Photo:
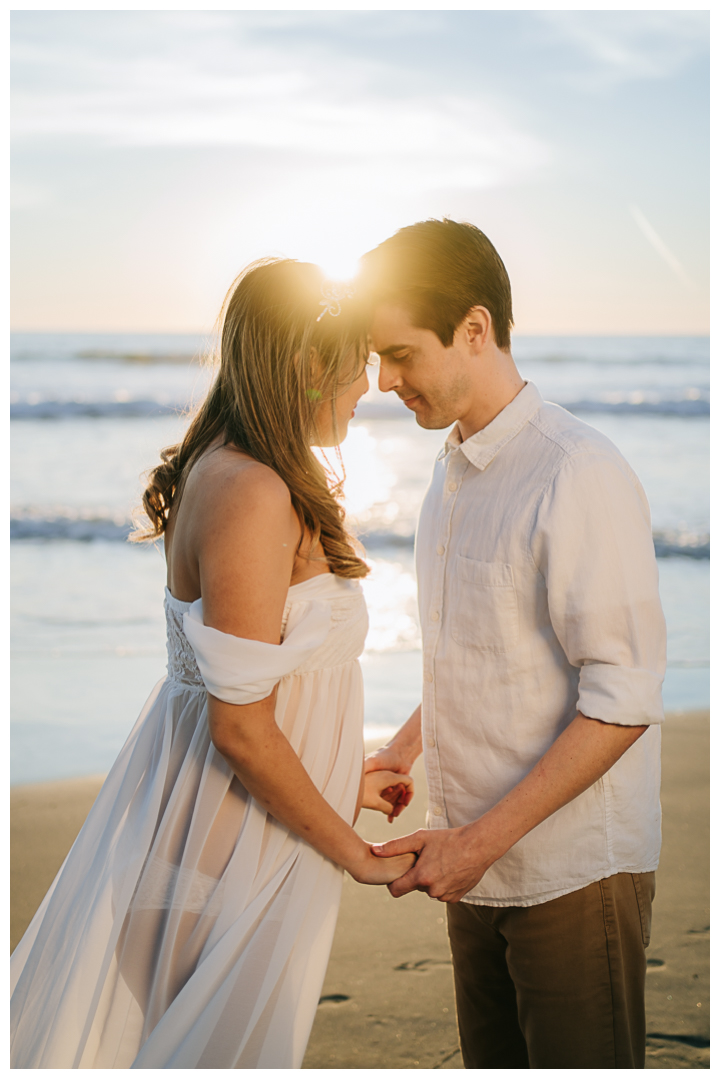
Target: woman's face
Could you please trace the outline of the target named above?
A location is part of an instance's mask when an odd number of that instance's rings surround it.
[[[331,447],[343,442],[347,434],[348,425],[359,399],[366,393],[369,387],[366,365],[363,365],[362,371],[353,382],[341,389],[335,401],[335,425],[333,425],[333,415],[332,402],[328,400],[321,402],[318,407],[315,420],[317,434],[313,444],[323,447]],[[356,363],[353,357],[352,364]]]

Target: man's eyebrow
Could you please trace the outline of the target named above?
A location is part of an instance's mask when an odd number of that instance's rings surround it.
[[[373,352],[382,357],[398,351],[410,348],[410,346],[403,344],[396,344],[387,347],[381,350],[373,348]]]

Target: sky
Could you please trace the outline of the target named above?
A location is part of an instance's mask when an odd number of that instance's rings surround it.
[[[497,247],[511,275],[517,333],[558,334],[706,334],[709,322],[709,13],[700,11],[13,11],[12,16],[11,326],[18,331],[209,331],[235,274],[251,259],[275,253],[318,262],[331,277],[350,277],[359,255],[406,224],[443,215],[479,225]]]

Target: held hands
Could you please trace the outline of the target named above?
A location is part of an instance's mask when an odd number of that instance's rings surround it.
[[[384,858],[380,858],[373,854],[371,846],[363,841],[364,851],[361,851],[358,858],[353,860],[352,865],[345,866],[356,881],[364,884],[379,885],[389,885],[394,881],[407,873],[412,867],[415,861],[415,856],[409,853]]]
[[[414,787],[410,775],[413,764],[422,752],[421,719],[421,706],[418,706],[410,717],[388,744],[369,753],[365,759],[365,788],[367,800],[362,804],[369,808],[379,809],[388,814],[388,821],[392,822],[410,802],[414,793]],[[377,794],[388,807],[375,801]],[[383,775],[389,778],[385,781],[376,778]],[[385,785],[378,789],[378,784]]]
[[[379,748],[369,753],[365,758],[365,771],[366,775],[374,771],[389,771],[404,774],[409,774],[417,754],[413,756],[408,752],[403,752],[403,748],[392,744]]]
[[[363,808],[377,810],[387,815],[387,820],[391,823],[410,802],[414,794],[414,780],[408,775],[384,769],[366,772],[364,779]]]
[[[383,844],[373,844],[372,849],[376,855],[394,859],[405,853],[417,853],[417,861],[403,876],[394,880],[388,887],[392,896],[399,897],[415,890],[425,892],[433,898],[445,902],[454,903],[460,901],[478,882],[502,852],[492,855],[488,848],[468,826],[448,829],[420,830],[410,835],[391,840]]]

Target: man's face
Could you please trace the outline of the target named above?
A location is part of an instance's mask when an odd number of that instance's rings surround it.
[[[414,327],[406,309],[400,305],[382,304],[376,310],[371,329],[371,348],[380,356],[379,387],[384,392],[394,390],[409,409],[415,413],[418,424],[426,429],[442,429],[455,422],[462,413],[471,390],[467,360],[461,347],[455,344],[446,349],[434,331]]]

